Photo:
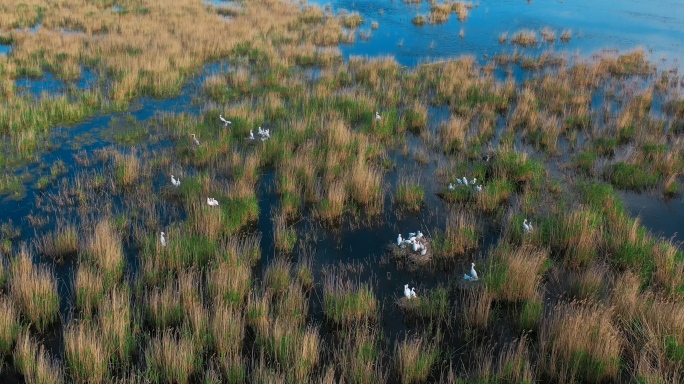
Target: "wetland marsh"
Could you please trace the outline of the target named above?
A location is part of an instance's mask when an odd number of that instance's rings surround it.
[[[682,214],[684,105],[679,60],[684,57],[684,19],[668,1],[594,3],[338,1],[328,4],[278,1],[126,0],[0,1],[0,252],[0,382],[37,383],[153,382],[158,383],[289,382],[417,383],[611,382],[676,383],[684,379],[684,257],[679,240]],[[397,246],[397,236],[420,230],[429,250],[425,259]],[[464,279],[473,262],[480,278],[475,281]],[[404,284],[415,287],[416,299],[404,298]],[[270,139],[258,140],[261,129],[269,129]]]

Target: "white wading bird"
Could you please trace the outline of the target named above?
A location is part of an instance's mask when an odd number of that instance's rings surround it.
[[[181,183],[179,179],[175,179],[173,174],[172,176],[171,174],[171,182],[175,187],[179,187]]]
[[[207,204],[210,206],[218,206],[219,204],[217,200],[213,198],[208,197],[207,200]]]
[[[223,122],[225,128],[226,126],[227,128],[227,126],[232,124],[232,122],[228,120],[227,120],[221,115],[219,116],[221,121]]]
[[[471,266],[470,275],[466,274],[464,274],[464,279],[470,281],[474,281],[478,280],[478,276],[477,273],[474,268],[475,264],[476,263],[471,263]]]
[[[198,139],[197,139],[195,134],[193,133],[192,135],[194,144],[198,146],[200,145],[200,143]]]
[[[410,300],[411,298],[411,292],[408,287],[408,284],[405,284],[404,287],[404,296],[408,299]]]
[[[160,237],[160,242],[162,247],[166,247],[167,243],[166,242],[165,233],[163,232],[161,232]]]

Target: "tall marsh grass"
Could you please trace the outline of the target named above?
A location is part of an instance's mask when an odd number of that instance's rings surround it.
[[[10,270],[11,278],[9,286],[11,298],[24,317],[41,332],[47,330],[49,326],[58,320],[59,308],[59,299],[57,287],[57,281],[53,274],[52,270],[45,266],[33,264],[32,258],[26,248],[22,249],[11,262]]]

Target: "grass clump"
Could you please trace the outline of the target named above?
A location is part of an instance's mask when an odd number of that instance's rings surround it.
[[[189,383],[192,375],[199,371],[202,363],[202,357],[198,352],[197,347],[194,340],[190,337],[167,330],[151,340],[145,353],[145,359],[147,363],[147,378],[154,383],[166,383],[171,382],[181,384]]]
[[[64,377],[62,367],[54,360],[49,355],[42,345],[39,346],[37,342],[31,337],[28,331],[24,331],[19,337],[14,352],[14,366],[17,371],[22,374],[27,383],[54,384],[59,384],[64,383]]]
[[[103,383],[109,379],[109,370],[108,366],[109,358],[109,354],[104,345],[104,341],[101,337],[100,331],[95,325],[88,322],[68,325],[64,330],[65,350],[67,365],[72,376],[77,383]]]
[[[606,179],[619,189],[632,189],[638,191],[654,187],[660,180],[661,176],[658,172],[654,172],[651,170],[642,169],[639,165],[633,164],[633,165],[622,162],[618,162],[606,168],[604,175]]]
[[[588,304],[583,302],[559,303],[547,318],[542,321],[540,332],[540,340],[541,356],[545,356],[540,363],[546,374],[553,378],[562,382],[572,382],[578,380],[584,380],[592,382],[600,382],[608,380],[616,380],[619,372],[621,345],[621,337],[619,331],[611,322],[611,310],[597,304]]]
[[[374,294],[369,285],[360,283],[355,283],[343,280],[342,277],[332,274],[327,277],[324,284],[323,312],[326,317],[330,322],[340,325],[370,321],[374,321],[378,315],[378,303]]]
[[[397,344],[396,351],[397,360],[396,365],[402,383],[418,383],[425,382],[429,376],[431,371],[439,359],[440,351],[438,344],[439,337],[428,342],[428,335],[422,336],[415,336],[412,338],[407,337],[401,342]]]
[[[541,274],[545,269],[549,254],[548,250],[535,248],[530,246],[523,246],[516,249],[511,249],[506,245],[499,245],[491,255],[492,259],[485,279],[488,288],[497,299],[505,301],[514,302],[529,300],[535,297],[538,285],[541,279]]]
[[[401,208],[411,211],[418,211],[424,203],[425,197],[425,191],[418,178],[400,176],[396,192],[395,201]]]
[[[58,320],[59,308],[59,299],[56,280],[51,271],[45,266],[33,265],[31,257],[26,249],[22,249],[19,255],[14,258],[11,262],[10,296],[15,304],[20,310],[23,316],[41,332],[45,331],[52,324]]]
[[[78,250],[78,241],[79,235],[75,225],[63,221],[58,222],[56,230],[45,235],[36,241],[36,249],[42,254],[58,262],[63,262],[68,258],[76,255]]]
[[[19,313],[10,300],[6,297],[0,297],[0,356],[6,356],[11,352],[20,330]]]

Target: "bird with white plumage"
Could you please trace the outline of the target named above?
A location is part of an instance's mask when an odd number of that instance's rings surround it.
[[[471,263],[471,267],[470,274],[464,274],[464,280],[471,281],[476,281],[479,279],[476,271],[474,267],[475,265],[475,263]]]
[[[232,122],[228,120],[226,120],[221,114],[219,117],[222,122],[223,122],[225,128],[226,126],[227,128],[227,126],[232,124]]]

